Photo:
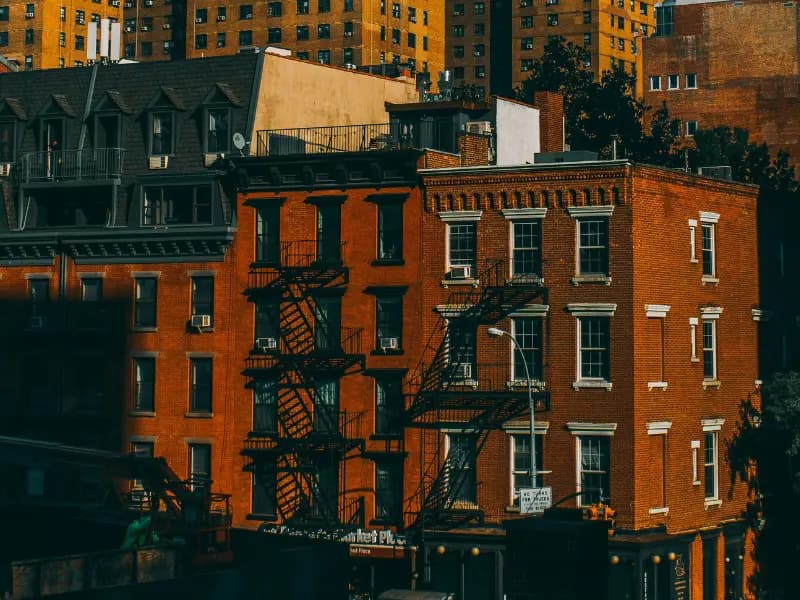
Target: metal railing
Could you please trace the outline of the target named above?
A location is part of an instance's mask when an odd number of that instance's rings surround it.
[[[55,150],[39,152],[26,153],[21,156],[18,169],[21,181],[25,183],[56,181],[102,180],[122,177],[124,154],[125,150],[121,148],[98,148],[79,150]]]
[[[400,148],[400,143],[396,136],[392,135],[389,123],[371,124],[263,130],[257,132],[256,152],[258,156],[326,153],[337,152],[355,152],[371,150],[390,150]]]

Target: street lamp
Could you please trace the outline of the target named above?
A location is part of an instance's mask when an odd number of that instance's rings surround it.
[[[532,390],[532,382],[526,358],[522,349],[515,337],[508,332],[498,328],[490,327],[487,331],[488,335],[494,337],[501,337],[506,336],[511,339],[513,345],[520,353],[525,371],[527,382],[528,401],[529,405],[530,451],[530,459],[529,474],[531,483],[531,487],[536,487],[536,460],[535,437],[535,427],[534,404]]]

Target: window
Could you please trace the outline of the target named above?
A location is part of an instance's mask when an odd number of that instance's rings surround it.
[[[679,85],[679,74],[669,74],[667,78],[668,80],[668,89],[671,90],[678,89]]]
[[[577,318],[578,330],[578,357],[579,367],[578,372],[579,380],[591,380],[610,381],[610,351],[609,347],[610,337],[609,333],[610,323],[610,318],[606,316],[582,316]]]
[[[59,46],[62,47],[66,47],[66,33],[64,32],[59,32]]]
[[[210,108],[206,110],[207,123],[206,138],[206,152],[214,154],[221,153],[229,152],[230,128],[230,110],[227,108]]]
[[[623,29],[624,31],[624,18],[620,16],[618,16],[617,19],[617,28],[619,29]]]
[[[343,63],[346,65],[354,63],[354,49],[352,48],[348,47],[343,49]]]
[[[195,49],[207,49],[207,34],[196,34],[195,37]]]
[[[450,497],[457,503],[475,506],[477,499],[476,464],[476,436],[471,434],[447,434],[448,448],[446,462],[449,467],[448,471],[449,475],[447,483],[450,488]]]
[[[583,11],[582,18],[583,16],[583,24],[591,24],[592,22],[591,12],[589,11]]]
[[[192,276],[191,281],[192,292],[191,301],[191,311],[192,316],[201,315],[208,315],[213,327],[213,320],[214,308],[213,304],[214,296],[214,276]]]
[[[704,487],[706,500],[717,500],[719,497],[718,482],[718,431],[708,431],[704,433]]]
[[[474,9],[474,14],[477,15],[481,15],[485,14],[485,3],[483,2],[475,2],[473,7]]]
[[[403,414],[403,397],[401,376],[387,376],[375,377],[376,410],[375,415],[375,433],[379,435],[392,436],[402,436],[403,431],[401,418]]]
[[[511,502],[513,506],[519,506],[519,495],[522,488],[543,487],[543,479],[541,474],[543,459],[542,435],[535,435],[536,453],[536,462],[535,466],[536,476],[535,486],[531,486],[530,469],[530,433],[510,435],[511,447]]]
[[[344,37],[352,37],[354,32],[353,21],[345,21],[343,27]],[[382,38],[380,39],[385,40],[385,27],[381,25]]]
[[[33,60],[33,56],[31,55],[26,55],[24,61],[25,69],[28,70],[32,70],[34,67]]]
[[[134,379],[133,410],[140,412],[154,412],[155,368],[155,357],[137,357],[133,359],[134,363]]]
[[[381,202],[378,206],[378,224],[377,257],[379,261],[401,261],[403,257],[403,206],[401,202],[393,201],[389,202]]]
[[[17,124],[16,120],[0,120],[0,162],[10,163],[15,161],[16,133]]]
[[[252,5],[240,5],[239,10],[239,20],[248,20],[253,18],[253,9]]]
[[[226,46],[226,33],[224,32],[218,32],[217,34],[217,38],[216,45],[218,48],[222,48]]]
[[[557,26],[559,21],[558,20],[558,14],[550,13],[551,14],[547,14],[547,26]]]
[[[423,12],[423,25],[427,26],[428,24],[428,12],[429,11],[425,10]]]
[[[454,57],[459,58],[463,58],[464,56],[464,46],[455,46],[453,47]]]
[[[208,19],[207,14],[208,16],[208,11],[205,7],[201,9],[197,9],[196,12],[195,23],[206,23]]]
[[[392,17],[399,19],[401,15],[400,3],[393,3],[392,6]]]
[[[625,47],[625,40],[621,38],[617,39],[618,48],[620,51],[624,51]],[[624,62],[620,60],[620,67],[624,69]]]
[[[578,233],[578,273],[582,275],[593,275],[608,276],[608,218],[597,217],[599,218],[581,218],[577,219]]]
[[[9,21],[9,6],[0,6],[0,21],[5,22]],[[66,12],[66,7],[61,7],[62,20],[64,20]]]
[[[532,381],[540,381],[542,377],[542,318],[538,317],[512,318],[512,332],[520,347],[515,349],[513,342],[510,347],[513,369],[513,382],[526,382],[526,371],[525,366],[527,365]]]
[[[686,121],[686,135],[690,137],[694,136],[697,131],[698,127],[698,121]]]
[[[661,77],[656,75],[657,76],[650,76],[650,90],[653,91],[657,91],[661,90]]]
[[[473,45],[473,55],[477,57],[484,56],[485,52],[485,45],[483,44],[477,44]]]
[[[102,278],[96,277],[82,277],[80,281],[81,283],[81,300],[84,302],[100,302],[103,298],[103,282]]]
[[[697,89],[697,76],[695,73],[685,74],[685,87],[688,89]]]
[[[716,320],[708,319],[703,319],[702,324],[703,375],[705,380],[715,380],[717,376],[716,330]]]
[[[467,267],[467,276],[471,277],[475,275],[476,261],[476,246],[477,242],[476,233],[476,222],[455,222],[448,224],[448,265],[449,269],[456,267]]]
[[[416,23],[416,8],[414,7],[408,7],[408,21],[414,23]]]
[[[256,210],[256,261],[277,264],[280,258],[279,254],[280,244],[280,206],[277,202],[268,204],[260,205]]]
[[[338,433],[339,382],[338,379],[324,379],[317,380],[314,392],[314,412],[313,431],[319,433]]]
[[[145,187],[143,193],[142,216],[142,225],[188,225],[211,224],[212,220],[211,200],[212,196],[212,187],[207,184],[193,186],[189,185],[180,185],[157,187]]]
[[[664,37],[673,35],[674,31],[673,10],[674,6],[657,6],[655,9],[656,25],[654,35],[657,37]]]
[[[29,297],[31,304],[31,314],[35,316],[46,316],[47,311],[46,306],[49,302],[49,288],[50,282],[48,278],[32,278],[28,280],[29,292]]]
[[[277,418],[277,407],[278,389],[277,382],[270,380],[255,379],[253,389],[253,399],[254,403],[253,414],[253,430],[257,432],[272,433],[277,432],[278,419]]]
[[[85,12],[82,10],[76,10],[75,15],[75,20],[76,24],[81,24],[79,25],[85,24]]]
[[[315,339],[315,350],[320,351],[336,352],[340,351],[341,343],[341,297],[320,297],[316,299],[314,331]]]
[[[541,267],[541,252],[540,223],[538,219],[529,221],[515,221],[511,222],[512,234],[512,274],[514,278],[523,278],[539,275]]]
[[[474,74],[476,78],[480,79],[485,78],[486,73],[485,66],[481,65],[479,65],[474,67]]]
[[[156,328],[156,320],[157,278],[153,277],[141,277],[135,279],[134,316],[134,326],[138,328]]]
[[[190,412],[197,413],[212,413],[212,358],[190,358],[191,381],[190,396]]]
[[[309,26],[297,26],[296,31],[296,37],[298,41],[305,40],[309,39]]]
[[[583,506],[599,502],[610,503],[610,479],[609,475],[610,467],[610,439],[606,436],[577,436],[578,450],[578,489],[581,493],[578,497],[578,503]]]
[[[384,25],[381,25],[380,28],[380,33],[379,38],[380,36],[380,41],[385,41],[386,39],[386,29]]]
[[[127,58],[134,58],[136,53],[136,47],[135,43],[126,43],[124,47],[124,56]],[[83,48],[83,36],[76,36],[75,42],[75,46],[78,51]],[[78,47],[79,41],[80,37],[80,48]]]
[[[25,32],[25,44],[33,44],[34,42],[34,30],[32,29],[26,29]]]
[[[4,47],[8,46],[8,33],[7,31],[3,31],[1,32],[0,33],[0,47]]]
[[[402,470],[402,462],[395,460],[382,460],[375,463],[376,472],[375,493],[376,508],[375,518],[380,521],[392,523],[397,522],[402,518],[403,485]]]
[[[330,39],[330,24],[318,24],[318,39]]]
[[[136,456],[141,457],[148,457],[150,458],[154,456],[154,441],[146,441],[138,440],[131,442],[131,453]],[[144,490],[144,485],[142,479],[133,479],[131,483],[132,500],[142,502],[150,502],[151,498],[151,492]]]
[[[519,4],[520,8],[525,8],[532,7],[533,5],[533,0],[520,0]]]
[[[189,476],[192,490],[205,489],[211,486],[211,445],[202,443],[193,443],[189,445],[189,453],[190,471]]]
[[[344,0],[344,12],[352,12],[354,9],[354,4],[353,0]],[[382,11],[381,14],[385,14],[385,8],[382,7]]]
[[[533,47],[533,37],[524,37],[522,38],[521,39],[520,46],[522,50],[531,50]]]
[[[588,46],[591,45],[591,33],[584,33],[583,36],[583,42],[584,46]]]
[[[464,35],[464,26],[462,25],[453,25],[452,30],[453,36],[458,37],[463,37]]]
[[[690,338],[691,360],[694,361],[699,361],[697,354],[696,335],[697,327],[699,322],[697,318],[693,317],[689,317],[690,333]]]
[[[153,156],[174,154],[174,122],[175,116],[173,111],[155,111],[150,113],[150,126],[151,132],[149,154]]]
[[[716,274],[715,267],[715,222],[702,222],[701,227],[702,251],[701,255],[702,259],[702,276],[710,278],[714,278]]]
[[[453,320],[447,323],[447,361],[450,367],[449,378],[453,381],[474,381],[476,377],[476,331],[474,323],[465,323],[460,320]]]
[[[276,474],[274,465],[263,460],[255,463],[253,468],[251,510],[254,515],[274,515],[277,502],[276,495]]]
[[[309,60],[309,52],[307,51],[297,51],[297,58],[300,60]]]
[[[408,33],[407,36],[407,46],[410,48],[415,48],[416,46],[416,35],[413,33]]]
[[[386,13],[386,0],[380,0],[380,13],[381,15],[385,15]]]
[[[640,3],[639,5],[640,9],[639,13],[646,16],[648,13],[648,5],[645,3]]]
[[[219,6],[218,8],[217,6],[217,19],[216,19],[218,22],[223,21],[225,21],[227,17],[227,7],[223,6]]]
[[[376,348],[386,352],[394,350],[398,350],[402,349],[402,321],[403,317],[402,308],[402,296],[397,294],[376,297]]]
[[[278,17],[282,16],[282,2],[269,2],[267,6],[267,17]]]
[[[521,59],[521,71],[525,72],[533,70],[534,63],[534,59]]]
[[[240,46],[247,46],[252,45],[252,30],[243,30],[238,32],[238,38]]]
[[[309,14],[309,0],[297,0],[296,4],[296,8],[297,14]]]
[[[319,50],[318,52],[317,61],[321,64],[330,64],[331,60],[330,59],[330,50]]]
[[[479,36],[481,36],[485,35],[485,24],[483,23],[476,23],[475,22],[473,31],[474,35]]]
[[[25,14],[26,18],[34,18],[35,16],[35,4],[33,3],[27,3],[26,6],[25,10]]]

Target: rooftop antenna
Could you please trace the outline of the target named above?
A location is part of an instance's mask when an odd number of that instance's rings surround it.
[[[91,21],[88,25],[87,56],[87,61],[96,61],[99,54],[101,60],[110,61],[119,61],[121,52],[121,34],[120,23],[112,23],[109,18],[104,18],[99,21]],[[98,27],[99,29],[99,45],[98,42]]]
[[[233,134],[232,139],[235,148],[239,150],[241,156],[244,156],[243,149],[246,145],[246,141],[244,137],[241,133],[237,132]]]
[[[94,21],[91,21],[88,26],[87,55],[87,61],[95,61],[97,57],[97,29],[98,23]]]

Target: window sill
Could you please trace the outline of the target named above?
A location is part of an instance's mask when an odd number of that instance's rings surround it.
[[[718,389],[721,387],[721,382],[718,380],[703,380],[702,385],[704,390],[707,389],[711,388]]]
[[[604,389],[608,391],[612,390],[612,383],[608,381],[602,380],[578,380],[574,381],[572,385],[574,390],[585,389]]]
[[[711,276],[702,276],[701,281],[702,285],[708,285],[706,284],[714,285],[718,285],[719,281],[719,278]]]
[[[722,502],[723,503],[721,499],[705,499],[704,502],[704,507],[707,511],[710,507],[718,507],[722,506]]]
[[[273,521],[277,520],[277,515],[268,513],[250,513],[246,515],[245,519],[248,520],[269,521]]]
[[[663,381],[658,381],[656,382],[648,382],[648,390],[657,389],[659,389],[666,390],[668,386],[668,383]]]
[[[385,350],[377,349],[373,349],[370,354],[373,356],[400,356],[404,354],[404,349],[389,349]]]
[[[612,282],[612,277],[605,275],[601,275],[576,275],[570,279],[570,283],[574,286],[578,286],[583,283],[602,283],[608,286],[610,286]]]
[[[447,288],[450,286],[471,286],[477,288],[480,284],[480,280],[472,278],[468,278],[466,279],[444,279],[440,282],[443,288]]]
[[[512,287],[516,285],[544,285],[544,278],[538,275],[534,274],[530,274],[528,275],[517,275],[509,279],[504,280],[506,285]]]
[[[142,333],[157,332],[157,328],[155,327],[136,326],[132,327],[130,331],[133,333]]]
[[[668,514],[670,508],[666,507],[659,507],[657,508],[650,508],[647,512],[651,515],[664,515]]]
[[[209,419],[213,418],[214,414],[207,412],[195,412],[191,411],[184,414],[185,418],[190,418]]]
[[[528,385],[527,380],[515,380],[511,381],[506,381],[506,388],[510,390],[515,389],[520,389],[526,390]],[[532,390],[538,391],[542,391],[546,389],[546,385],[544,381],[533,379],[531,381],[531,386]]]
[[[133,410],[128,412],[128,416],[135,417],[155,417],[156,415],[155,411],[141,411]]]
[[[405,259],[377,259],[371,262],[372,266],[405,266]]]

